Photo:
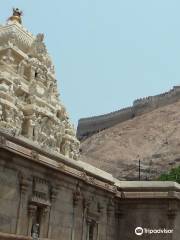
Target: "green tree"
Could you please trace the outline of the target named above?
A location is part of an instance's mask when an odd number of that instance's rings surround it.
[[[171,169],[168,173],[163,173],[159,178],[159,180],[164,181],[174,181],[178,183],[180,183],[180,165],[179,167]]]

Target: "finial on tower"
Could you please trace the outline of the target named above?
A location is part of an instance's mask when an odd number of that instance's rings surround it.
[[[21,17],[23,14],[23,12],[18,9],[20,8],[13,8],[13,14],[8,20],[13,22],[17,22],[21,24],[22,24],[22,20]]]

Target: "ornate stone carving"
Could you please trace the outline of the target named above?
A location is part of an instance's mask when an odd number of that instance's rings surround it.
[[[8,64],[9,65],[13,65],[15,60],[13,56],[12,55],[12,51],[10,47],[8,50],[7,48],[6,54],[2,56],[1,61],[0,59],[0,63],[4,65]]]
[[[28,65],[28,63],[26,59],[24,59],[19,63],[18,68],[18,73],[20,76],[24,76],[25,70],[25,69]]]
[[[17,8],[13,8],[13,15],[7,20],[11,21],[15,21],[21,24],[22,22],[21,15],[22,17],[23,12],[21,11]]]
[[[14,135],[21,135],[36,143],[45,150],[55,151],[64,155],[69,158],[77,160],[79,155],[79,142],[76,138],[76,134],[72,125],[70,124],[68,115],[65,108],[59,100],[59,96],[57,88],[57,81],[54,75],[54,68],[50,57],[47,51],[43,34],[39,34],[35,37],[29,33],[20,25],[13,22],[8,29],[5,27],[0,27],[0,42],[2,43],[4,48],[2,54],[0,49],[0,73],[0,128],[4,128],[8,132]],[[16,11],[14,17],[21,17],[20,12]],[[13,35],[13,44],[3,45],[6,43],[12,40]]]

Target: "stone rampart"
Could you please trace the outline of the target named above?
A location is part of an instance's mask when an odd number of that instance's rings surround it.
[[[124,108],[107,114],[85,118],[80,119],[78,123],[77,134],[78,139],[82,140],[87,138],[94,134],[103,130],[111,127],[117,124],[131,119],[137,116],[154,110],[158,108],[175,102],[179,100],[180,100],[180,86],[174,86],[170,91],[157,95],[138,99],[134,101],[132,106],[130,107]]]

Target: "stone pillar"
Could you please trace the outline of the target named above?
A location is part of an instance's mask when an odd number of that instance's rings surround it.
[[[36,216],[37,206],[33,205],[29,205],[28,210],[29,219],[28,220],[28,230],[27,235],[30,236],[31,236],[33,223],[33,218]]]
[[[90,205],[90,201],[87,199],[83,199],[83,207],[82,222],[82,231],[81,240],[86,240],[86,228],[87,228],[86,224],[87,212]]]
[[[27,205],[27,201],[26,196],[29,185],[29,180],[23,177],[21,177],[20,184],[20,198],[18,211],[17,218],[16,230],[16,234],[22,234],[22,227],[23,227],[22,225],[24,221],[23,216],[26,211],[27,213],[27,208],[26,210]]]
[[[49,239],[53,237],[51,235],[52,233],[53,224],[53,220],[54,210],[55,210],[54,207],[58,192],[58,189],[55,187],[53,187],[51,191],[51,206],[49,210],[49,217],[48,232],[48,237]]]
[[[115,226],[114,224],[115,229],[116,239],[119,240],[120,235],[121,231],[121,228],[124,228],[120,226],[122,225],[121,224],[121,223],[125,215],[125,213],[123,209],[121,208],[123,207],[117,206],[117,208],[115,210]]]
[[[47,238],[47,232],[45,232],[47,226],[46,225],[47,220],[47,216],[49,216],[50,209],[49,207],[45,207],[41,209],[40,224],[40,228],[39,237],[42,238]]]
[[[99,216],[97,220],[96,218],[96,225],[95,223],[96,227],[95,225],[96,233],[95,240],[99,240],[99,236],[100,238],[99,234],[101,230],[101,220],[103,217],[104,213],[104,209],[105,209],[103,204],[99,202],[98,203],[98,212]]]
[[[87,226],[86,231],[86,238],[84,239],[89,240],[97,240],[98,238],[98,222],[91,219],[87,218],[87,223],[86,221]]]
[[[80,216],[77,215],[79,215],[82,208],[82,206],[80,209],[80,204],[82,199],[81,190],[79,184],[79,182],[76,186],[76,189],[73,194],[73,207],[72,222],[71,240],[77,239],[76,238],[76,233],[77,235],[76,228],[78,227],[76,223],[76,219]],[[78,234],[79,236],[79,231]]]
[[[173,200],[170,200],[168,206],[169,204],[168,209],[168,213],[167,211],[168,219],[168,229],[171,229],[175,232],[172,235],[172,240],[175,239],[176,239],[177,235],[176,237],[176,228],[175,230],[176,225],[175,223],[178,209],[177,202]]]
[[[96,232],[97,230],[96,235],[96,240],[99,240],[99,222],[96,222]]]
[[[110,200],[107,207],[107,225],[106,240],[113,240],[115,236],[115,230],[114,232],[115,226],[114,226],[115,224],[115,220],[114,222],[115,217],[114,210],[115,210],[114,205],[113,198],[111,199]]]

